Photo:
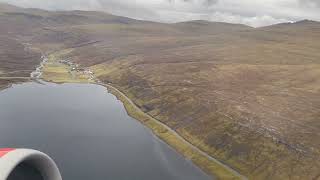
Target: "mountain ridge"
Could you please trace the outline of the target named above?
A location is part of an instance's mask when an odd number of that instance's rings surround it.
[[[303,21],[296,23],[289,23],[257,28],[231,24],[200,21],[169,24],[152,22],[124,20],[131,23],[125,23],[111,15],[104,18],[100,12],[77,11],[73,12],[54,12],[29,9],[19,9],[8,15],[0,11],[0,26],[0,70],[0,76],[26,76],[40,61],[40,53],[48,54],[57,61],[64,59],[79,64],[79,68],[90,69],[102,83],[111,84],[125,94],[145,113],[167,125],[192,144],[251,179],[314,179],[318,177],[320,166],[320,126],[319,122],[320,106],[320,52],[320,34],[318,22]],[[54,69],[45,75],[47,77],[59,75],[59,69]],[[0,80],[0,87],[14,82]],[[45,20],[31,15],[43,16]]]
[[[45,10],[37,8],[24,8],[6,3],[0,2],[0,11],[18,11],[16,10],[23,11],[43,12],[48,12],[55,13],[53,12],[60,13],[68,13],[66,14],[73,13],[78,14],[84,13],[87,15],[91,13],[96,14],[106,15],[115,17],[133,20],[137,22],[145,22],[161,24],[170,24],[168,25],[177,24],[189,24],[187,23],[193,24],[197,23],[199,25],[212,25],[216,24],[233,25],[239,25],[252,28],[255,28],[248,25],[236,23],[223,22],[219,21],[215,21],[201,20],[202,19],[196,20],[183,21],[172,23],[165,23],[152,21],[144,20],[140,20],[132,18],[116,15],[109,13],[105,11],[99,11],[73,10],[69,11],[63,10],[58,10],[54,11],[50,10]],[[294,22],[281,23],[265,26],[259,27],[257,28],[262,28],[276,25],[287,24],[308,23],[320,23],[319,21],[304,19],[305,20],[301,20]]]

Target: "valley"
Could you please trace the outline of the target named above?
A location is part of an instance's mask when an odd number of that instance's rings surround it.
[[[25,9],[4,4],[0,4],[0,23],[7,26],[0,26],[0,88],[5,88],[13,84],[29,81],[30,74],[42,62],[41,56],[45,54],[48,59],[43,68],[41,78],[51,82],[62,83],[72,82],[105,84],[116,89],[110,91],[124,103],[129,114],[151,129],[158,136],[209,174],[215,174],[222,179],[231,179],[234,174],[251,179],[319,179],[320,159],[320,79],[320,22],[306,20],[293,23],[286,23],[258,28],[254,28],[244,25],[202,21],[194,21],[170,24],[136,20],[100,12],[86,11],[60,11],[53,12],[35,9]],[[221,163],[213,163],[197,152],[203,152]],[[176,139],[168,127],[188,142],[184,144],[181,139]],[[221,167],[222,163],[237,173]],[[194,151],[188,143],[200,150]]]

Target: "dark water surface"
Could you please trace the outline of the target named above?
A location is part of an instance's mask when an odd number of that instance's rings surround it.
[[[204,180],[211,179],[190,162],[185,159],[156,137],[140,123],[128,116],[121,102],[119,101],[103,87],[98,85],[68,84],[59,85],[48,82],[44,85],[32,82],[18,85],[0,92],[0,147],[29,148],[40,150],[51,156],[56,162],[60,169],[64,180],[179,180]]]

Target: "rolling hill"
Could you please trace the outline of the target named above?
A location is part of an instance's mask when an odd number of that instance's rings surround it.
[[[202,21],[194,21],[170,24],[141,21],[99,12],[72,11],[68,12],[52,12],[35,9],[26,9],[0,4],[0,76],[27,76],[40,61],[41,54],[49,54],[55,52],[62,52],[58,58],[67,59],[93,71],[100,81],[111,84],[123,92],[139,107],[146,113],[169,126],[194,145],[238,171],[251,179],[319,179],[320,175],[320,60],[320,23],[306,20],[294,23],[286,23],[260,28],[254,28],[243,25]],[[13,83],[9,80],[0,80],[2,86]]]

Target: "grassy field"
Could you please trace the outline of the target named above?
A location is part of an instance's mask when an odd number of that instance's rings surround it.
[[[306,20],[294,23],[287,23],[259,28],[252,28],[245,25],[197,21],[169,24],[141,21],[99,12],[74,11],[66,12],[53,12],[0,5],[0,24],[6,24],[0,27],[0,52],[0,76],[29,74],[39,61],[39,52],[50,55],[53,61],[48,63],[44,69],[44,79],[56,82],[88,82],[82,71],[74,71],[59,61],[67,59],[79,65],[80,69],[90,68],[101,82],[105,84],[110,83],[130,98],[139,109],[177,132],[185,139],[203,151],[251,179],[274,180],[293,179],[320,179],[320,120],[320,70],[320,23]],[[194,161],[205,169],[207,162]],[[171,136],[164,132],[158,136]],[[3,80],[0,84],[12,83]],[[169,144],[180,143],[173,140]],[[188,156],[193,153],[186,151]]]
[[[128,100],[125,95],[113,87],[109,85],[105,85],[109,92],[115,95],[118,99],[122,101],[129,115],[139,121],[144,125],[153,131],[153,133],[163,140],[185,157],[193,162],[197,165],[207,173],[219,179],[244,179],[243,177],[226,168],[220,164],[207,158],[207,157],[184,142],[173,133],[164,126],[158,123],[156,119],[153,118],[146,114],[136,106],[129,101]],[[43,69],[43,73],[41,78],[47,81],[58,83],[95,83],[91,80],[87,80],[90,78],[80,73],[72,75],[71,72],[71,67],[65,64],[58,62],[67,55],[70,51],[64,54],[65,50],[53,53],[48,56],[48,60],[45,64]]]
[[[61,83],[91,83],[93,82],[87,75],[82,72],[79,72],[75,70],[72,70],[72,67],[66,64],[60,62],[58,61],[63,60],[63,54],[64,56],[66,50],[62,50],[64,51],[59,51],[51,54],[48,56],[48,60],[44,65],[43,69],[42,70],[42,74],[41,78],[45,80],[50,82]]]
[[[220,164],[214,161],[209,159],[201,153],[190,146],[183,141],[165,127],[157,122],[158,120],[155,119],[146,114],[142,111],[135,105],[127,99],[125,95],[110,85],[106,85],[108,91],[116,96],[124,105],[129,115],[134,118],[138,120],[147,127],[153,131],[153,133],[163,140],[181,154],[186,158],[189,159],[199,167],[207,173],[218,179],[247,179],[231,171]]]

